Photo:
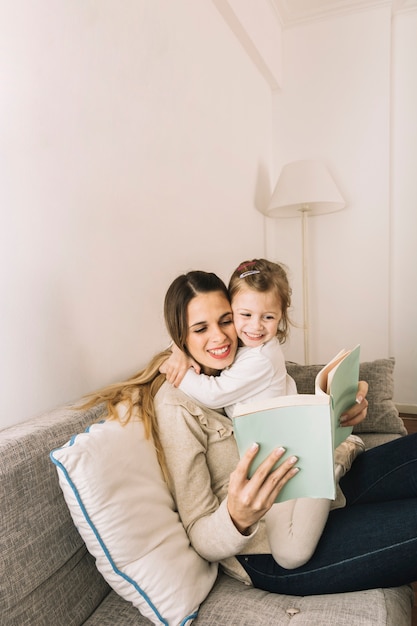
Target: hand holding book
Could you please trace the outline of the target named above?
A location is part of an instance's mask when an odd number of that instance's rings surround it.
[[[294,466],[298,461],[298,457],[291,456],[283,461],[285,450],[281,448],[275,448],[259,465],[259,470],[253,474],[251,479],[248,479],[249,469],[258,453],[259,446],[253,443],[245,452],[234,472],[230,476],[228,494],[228,508],[230,516],[234,524],[241,534],[250,534],[252,526],[256,524],[267,512],[276,499],[279,492],[300,470]]]

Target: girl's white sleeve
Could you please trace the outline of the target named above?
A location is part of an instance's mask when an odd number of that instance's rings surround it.
[[[270,360],[259,353],[257,349],[249,349],[238,352],[238,356],[232,365],[218,376],[210,376],[196,373],[193,369],[188,370],[179,387],[185,393],[207,407],[214,409],[222,408],[239,402],[243,402],[269,388],[276,373]],[[286,372],[284,371],[284,382]]]

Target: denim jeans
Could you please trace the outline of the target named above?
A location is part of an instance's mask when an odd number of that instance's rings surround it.
[[[250,577],[254,586],[272,592],[293,595],[309,595],[355,591],[372,588],[397,586],[417,580],[417,434],[404,437],[382,445],[365,452],[356,459],[350,471],[341,479],[340,484],[347,500],[347,507],[331,511],[320,541],[312,558],[304,566],[291,570],[281,568],[269,554],[239,555],[238,559]]]

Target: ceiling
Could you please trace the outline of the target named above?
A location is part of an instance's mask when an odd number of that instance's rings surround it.
[[[391,6],[394,12],[417,8],[417,0],[271,0],[277,9],[282,21],[284,27],[332,15],[365,9],[377,6]]]

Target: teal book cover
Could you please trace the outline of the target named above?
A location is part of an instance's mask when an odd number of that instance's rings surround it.
[[[336,494],[336,486],[334,476],[334,450],[353,430],[339,425],[340,415],[355,403],[359,374],[359,361],[360,349],[358,345],[354,350],[341,352],[320,371],[315,380],[315,394],[302,394],[280,397],[237,405],[233,416],[234,432],[241,457],[254,441],[259,444],[259,451],[251,466],[249,476],[251,477],[259,465],[276,447],[283,446],[286,451],[283,459],[295,455],[299,459],[296,465],[300,470],[283,488],[277,498],[277,502],[303,497],[325,498],[334,499]]]

